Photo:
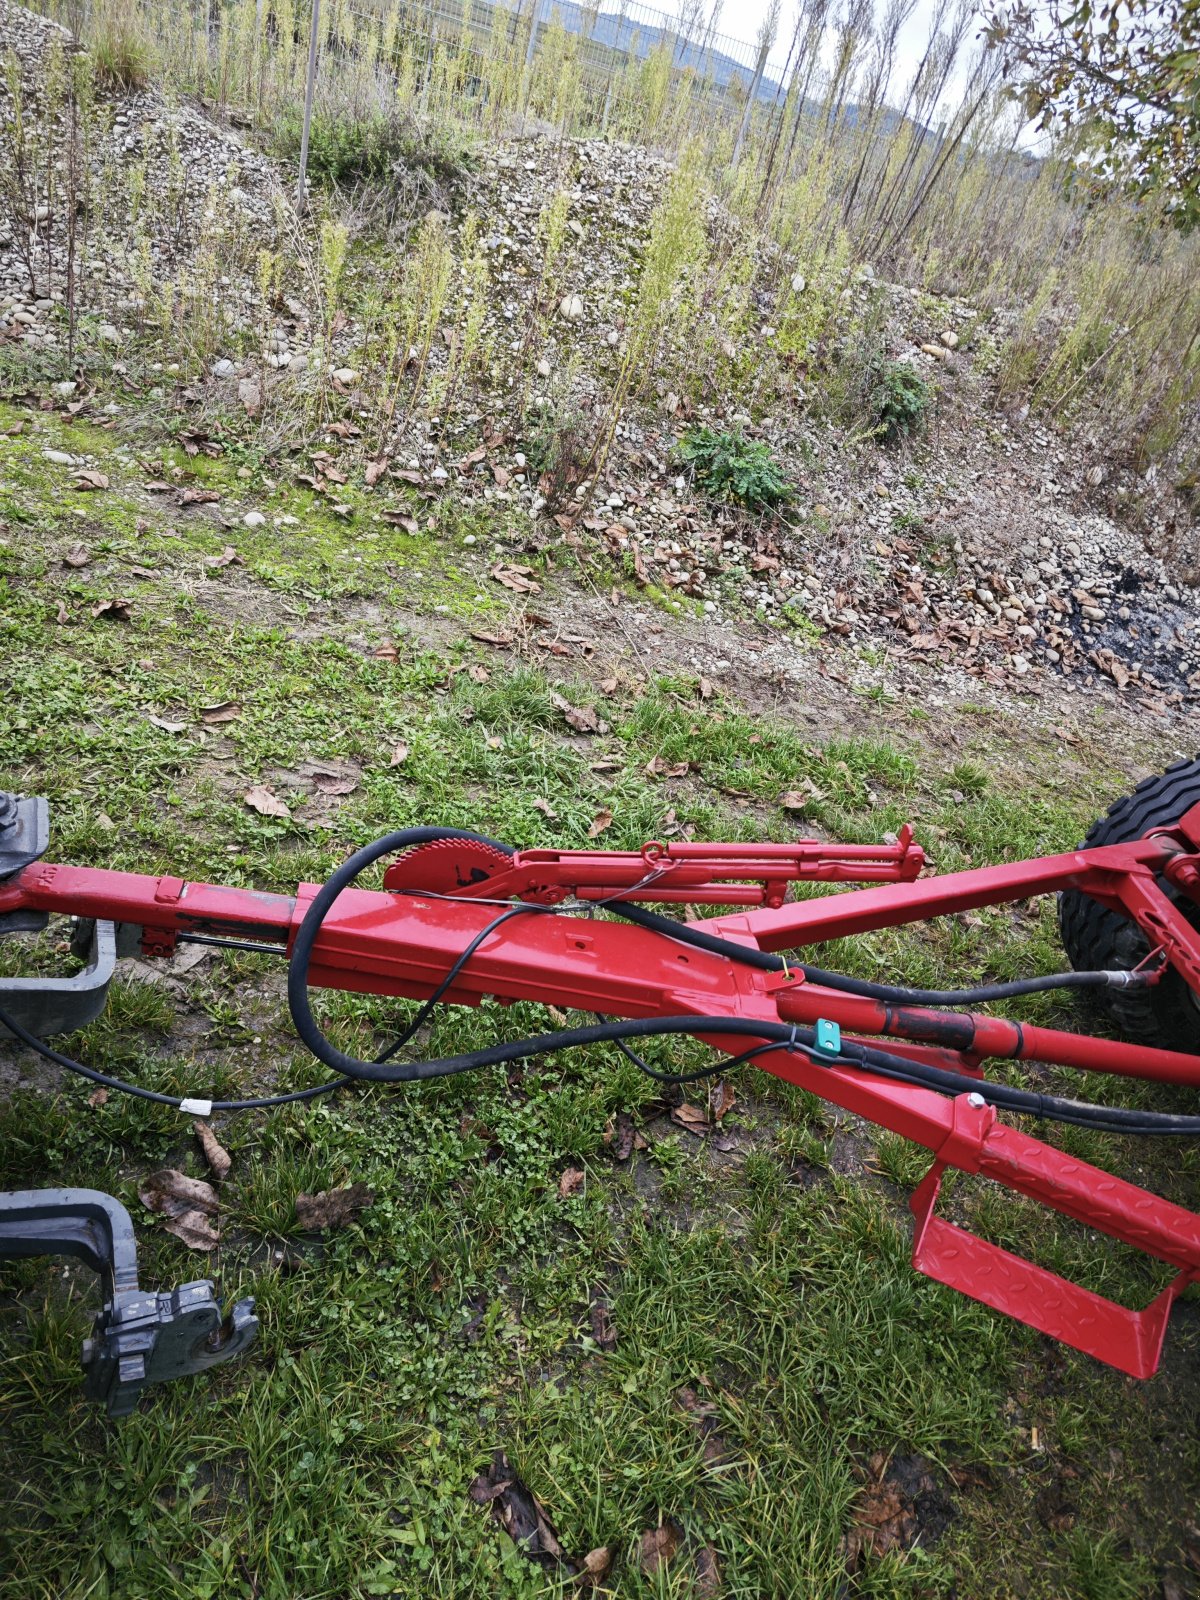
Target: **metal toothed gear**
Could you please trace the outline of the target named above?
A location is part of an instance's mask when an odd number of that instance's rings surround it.
[[[512,860],[505,852],[482,841],[459,839],[442,839],[414,847],[401,856],[386,870],[383,881],[385,889],[394,892],[424,893],[444,895],[472,895],[483,889],[492,878],[509,868]]]

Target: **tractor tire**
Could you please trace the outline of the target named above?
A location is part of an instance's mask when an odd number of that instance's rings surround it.
[[[1200,1000],[1177,972],[1170,968],[1159,983],[1149,988],[1099,991],[1124,1035],[1135,1043],[1200,1054]],[[1150,945],[1133,920],[1106,908],[1083,893],[1071,890],[1060,893],[1058,907],[1060,933],[1068,959],[1075,970],[1132,970],[1146,957]],[[1131,795],[1116,802],[1086,835],[1084,849],[1137,840],[1153,828],[1171,825],[1200,800],[1200,757],[1175,762],[1163,775],[1142,781]],[[1180,906],[1192,924],[1200,928],[1200,908],[1160,879],[1160,887]]]

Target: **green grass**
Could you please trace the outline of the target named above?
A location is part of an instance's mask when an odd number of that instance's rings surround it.
[[[132,1208],[147,1286],[215,1275],[225,1296],[256,1295],[264,1332],[244,1361],[162,1389],[125,1425],[109,1425],[79,1398],[76,1354],[94,1291],[88,1276],[42,1261],[0,1268],[1,1596],[186,1597],[530,1596],[579,1591],[528,1560],[466,1491],[498,1447],[506,1450],[574,1557],[606,1544],[615,1556],[607,1594],[697,1595],[695,1552],[715,1547],[729,1596],[1151,1596],[1197,1489],[1195,1465],[1160,1444],[1195,1432],[1196,1309],[1172,1332],[1165,1375],[1138,1387],[911,1272],[907,1194],[925,1166],[923,1154],[747,1067],[736,1074],[724,1154],[682,1132],[652,1084],[610,1046],[542,1063],[219,1121],[234,1167],[222,1190],[222,1248],[210,1261],[166,1235],[136,1197],[140,1178],[163,1164],[204,1171],[188,1125],[174,1113],[34,1072],[0,1104],[0,1178],[7,1187],[75,1183],[107,1188]],[[113,435],[48,419],[0,448],[0,635],[6,682],[0,760],[5,785],[51,798],[56,859],[291,891],[385,830],[424,821],[476,827],[520,845],[580,846],[602,808],[615,816],[601,843],[630,849],[677,826],[703,837],[786,839],[808,829],[870,842],[912,817],[940,870],[1069,847],[1122,778],[1100,765],[1072,773],[998,749],[1013,730],[978,714],[963,719],[961,746],[881,709],[867,734],[818,739],[679,676],[624,677],[606,694],[594,662],[558,674],[484,648],[467,634],[496,604],[457,541],[469,526],[486,550],[506,533],[445,504],[416,539],[371,521],[378,498],[351,481],[352,524],[253,456],[190,459],[160,437],[154,455],[228,494],[233,530],[147,502]],[[150,1085],[193,1094],[301,1086],[321,1075],[290,1034],[280,971],[267,957],[219,954],[188,974],[184,993],[126,978],[102,1018],[69,1043],[82,1058]],[[1007,977],[1061,965],[1050,905],[993,911],[817,949],[815,960],[920,983]],[[876,1451],[925,1454],[941,1473],[983,1474],[948,1490],[958,1514],[941,1543],[847,1573],[843,1543],[866,1464]],[[948,1213],[1117,1297],[1144,1304],[1159,1281],[1152,1266],[965,1177],[947,1185]],[[553,1025],[542,1007],[489,1004],[436,1018],[423,1048],[444,1054]],[[1063,1144],[1186,1199],[1196,1191],[1196,1152],[1135,1149],[1072,1134]],[[295,1196],[360,1180],[377,1194],[356,1225],[318,1239],[298,1229]],[[322,1011],[338,1037],[363,1048],[410,1007],[327,996]],[[47,445],[96,454],[113,479],[109,492],[74,496],[39,452]],[[684,1527],[685,1550],[653,1580],[638,1570],[637,1539],[663,1516]],[[359,786],[342,798],[319,797],[303,768],[311,761],[353,764]],[[1066,1475],[1076,1524],[1050,1532],[1036,1509],[1047,1480]],[[649,1142],[629,1163],[614,1163],[604,1135],[625,1112]],[[574,734],[551,695],[596,707],[608,733]],[[1077,1092],[1172,1106],[1184,1097],[1107,1081]],[[241,800],[260,781],[289,802],[289,820],[259,818]],[[696,1065],[702,1047],[661,1041],[646,1052],[659,1067]],[[610,1305],[617,1348],[596,1344],[588,1310],[599,1295]],[[127,624],[91,617],[92,604],[119,594],[134,599]],[[244,529],[248,506],[299,518],[297,527]],[[1039,998],[1014,1015],[1070,1021],[1070,1005]],[[704,1432],[676,1396],[687,1387],[713,1408]],[[205,725],[202,706],[239,703],[236,721]],[[419,625],[444,603],[442,635],[423,644]],[[202,568],[228,541],[246,566]],[[88,567],[61,565],[76,539],[94,552]],[[689,773],[666,781],[646,771],[656,757]],[[805,788],[805,814],[783,812],[781,795]],[[568,1165],[586,1176],[565,1200],[558,1179]],[[21,944],[4,942],[3,971],[20,970]]]

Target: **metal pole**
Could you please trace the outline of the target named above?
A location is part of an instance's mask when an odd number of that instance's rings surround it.
[[[306,172],[316,71],[320,18],[320,0],[312,0],[312,9],[301,148],[300,154],[296,204],[298,212],[304,212],[306,205]]]

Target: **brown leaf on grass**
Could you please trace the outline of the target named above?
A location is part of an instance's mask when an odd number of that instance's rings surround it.
[[[386,458],[369,461],[366,467],[364,476],[367,487],[373,487],[386,470],[387,466]]]
[[[788,811],[803,812],[815,801],[827,799],[826,793],[810,780],[804,779],[798,788],[786,791],[780,796],[779,803],[781,808]]]
[[[206,1182],[188,1177],[175,1169],[166,1168],[151,1174],[138,1190],[139,1197],[148,1208],[164,1217],[164,1227],[192,1249],[209,1250],[219,1244],[219,1234],[210,1220],[219,1211],[216,1191]]]
[[[557,820],[558,814],[547,799],[539,797],[532,800],[531,804],[533,808],[541,813],[551,820]]]
[[[703,1108],[684,1101],[684,1103],[672,1109],[670,1115],[672,1119],[692,1134],[702,1138],[708,1130],[709,1123],[707,1114]]]
[[[577,731],[585,733],[607,733],[607,725],[599,717],[594,707],[577,707],[556,692],[552,692],[549,696],[550,702],[563,716],[568,725]]]
[[[638,1562],[644,1575],[651,1576],[673,1559],[681,1543],[682,1531],[674,1519],[666,1518],[660,1526],[643,1532],[639,1541]]]
[[[374,1193],[364,1182],[350,1186],[321,1192],[315,1195],[299,1194],[295,1200],[295,1210],[298,1223],[303,1229],[314,1231],[343,1227],[353,1222],[375,1199]]]
[[[233,546],[227,544],[220,555],[204,559],[204,565],[211,569],[221,569],[234,564],[245,565],[244,561]]]
[[[409,753],[409,745],[404,741],[399,741],[394,746],[390,757],[389,766],[394,767],[402,764],[407,760]]]
[[[173,722],[149,713],[148,721],[153,725],[168,733],[175,734],[183,732],[186,727],[186,723],[180,722]]]
[[[615,693],[619,686],[619,679],[615,676],[603,678],[600,682],[600,687],[603,693],[607,695],[611,695]]]
[[[585,1176],[583,1171],[577,1168],[569,1167],[562,1174],[559,1181],[558,1189],[559,1197],[565,1199],[576,1193],[583,1185]]]
[[[151,493],[163,493],[168,492],[172,489],[173,485],[165,480],[156,479],[145,482],[143,485],[145,491]]]
[[[581,1570],[577,1576],[577,1581],[581,1588],[594,1587],[605,1577],[611,1565],[612,1558],[608,1546],[602,1546],[589,1551],[583,1559]]]
[[[736,1103],[736,1095],[731,1085],[725,1080],[721,1079],[713,1087],[710,1092],[710,1106],[713,1122],[719,1124],[733,1107]]]
[[[193,1123],[193,1127],[206,1159],[218,1181],[225,1179],[231,1169],[232,1159],[229,1154],[219,1142],[210,1125],[204,1119],[196,1119]]]
[[[647,777],[654,778],[672,779],[686,776],[690,769],[690,763],[686,761],[675,764],[669,764],[660,756],[656,755],[645,765],[644,772]]]
[[[645,1148],[647,1143],[644,1137],[636,1131],[631,1116],[625,1112],[619,1112],[614,1123],[610,1123],[603,1136],[603,1141],[609,1148],[615,1160],[623,1162],[630,1158],[635,1148]]]
[[[513,636],[506,632],[497,634],[482,630],[472,630],[470,636],[475,640],[492,645],[497,648],[508,648],[513,642]]]
[[[221,498],[220,492],[216,490],[190,487],[181,490],[177,497],[178,503],[182,506],[187,506],[220,502]]]
[[[330,796],[344,796],[353,792],[359,785],[356,777],[319,771],[313,778],[314,787],[321,793]]]
[[[220,1242],[219,1231],[216,1226],[205,1214],[198,1210],[190,1210],[165,1221],[163,1225],[165,1230],[181,1240],[190,1250],[207,1251],[217,1247]]]
[[[905,1550],[919,1540],[925,1546],[932,1545],[953,1519],[955,1507],[940,1485],[929,1462],[921,1455],[896,1455],[889,1460],[884,1452],[877,1452],[867,1465],[867,1481],[853,1504],[854,1525],[846,1536],[847,1567],[853,1572],[866,1552],[878,1557],[892,1550]]]
[[[468,1495],[476,1505],[491,1505],[492,1514],[527,1557],[547,1566],[564,1562],[563,1549],[542,1505],[512,1469],[504,1451],[498,1449],[487,1472],[479,1475],[471,1484]]]
[[[487,457],[487,450],[485,446],[479,446],[456,463],[457,469],[463,473],[469,473],[477,465],[485,461]]]
[[[424,484],[424,475],[419,471],[408,469],[392,469],[390,476],[414,486],[420,486]]]
[[[81,469],[76,471],[73,486],[76,490],[83,492],[104,490],[109,488],[109,477],[100,471],[88,469]]]
[[[101,601],[92,606],[91,614],[94,619],[103,617],[111,621],[127,622],[131,620],[130,609],[133,603],[132,598],[115,598]]]
[[[263,816],[285,819],[290,818],[290,811],[287,805],[263,785],[255,785],[243,797],[245,804]]]
[[[704,1546],[696,1554],[696,1581],[694,1591],[699,1600],[716,1600],[722,1590],[722,1572],[717,1551],[711,1546]]]
[[[543,587],[529,576],[532,571],[531,567],[523,567],[498,565],[491,570],[491,575],[495,580],[511,590],[519,593],[540,594]]]
[[[612,811],[606,807],[597,811],[589,828],[587,836],[590,840],[596,838],[610,827],[614,819]]]
[[[383,520],[390,524],[401,527],[410,534],[415,535],[420,532],[420,525],[416,518],[406,513],[390,510],[382,513]]]
[[[74,568],[80,568],[87,565],[92,559],[91,553],[78,542],[62,559],[64,565]]]
[[[242,710],[241,703],[233,701],[227,701],[200,708],[200,718],[206,725],[215,726],[232,722],[240,717]]]
[[[591,1303],[589,1317],[593,1338],[601,1349],[607,1351],[615,1350],[617,1343],[617,1332],[608,1302],[600,1297]]]

